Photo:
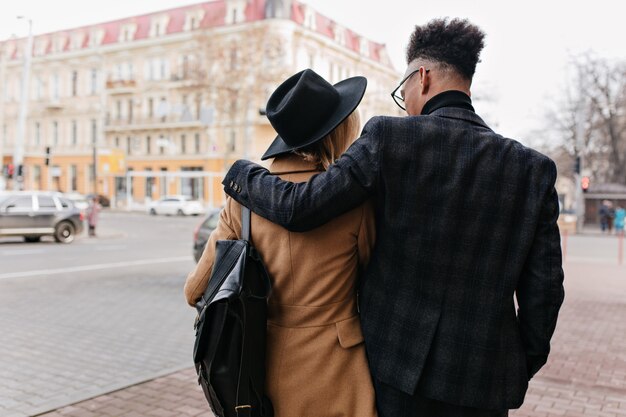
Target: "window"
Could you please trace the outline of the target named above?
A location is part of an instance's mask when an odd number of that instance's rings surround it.
[[[77,166],[75,165],[71,165],[70,168],[70,191],[76,191],[77,189]]]
[[[238,1],[233,1],[227,2],[227,7],[225,21],[228,24],[240,23],[245,20],[245,16],[246,0],[240,0]]]
[[[192,30],[200,28],[200,24],[204,16],[204,11],[200,9],[200,10],[191,11],[186,14],[186,18],[184,28],[185,31]]]
[[[93,95],[97,93],[97,86],[98,70],[96,69],[91,69],[91,75],[90,80],[91,78],[90,89],[90,93]]]
[[[228,146],[228,148],[230,152],[234,152],[236,149],[236,132],[233,130],[230,131],[230,136]]]
[[[34,187],[37,191],[38,190],[42,188],[41,179],[42,179],[41,174],[41,168],[38,164],[33,167],[33,175]]]
[[[201,116],[202,106],[202,94],[200,93],[199,92],[196,96],[196,116],[197,120],[200,120]]]
[[[8,201],[6,206],[7,208],[7,212],[18,213],[27,213],[33,210],[32,196],[22,196],[24,197],[19,197],[11,201]]]
[[[151,137],[149,136],[147,136],[146,141],[146,152],[148,155],[151,154]]]
[[[184,135],[181,135],[181,153],[184,154],[186,153],[186,135],[182,134]]]
[[[237,67],[238,55],[238,51],[236,46],[231,49],[230,58],[230,68],[231,70],[235,70]]]
[[[168,183],[168,179],[166,175],[168,170],[166,167],[162,167],[160,170],[162,174],[166,174],[160,177],[160,195],[163,196],[167,195]]]
[[[71,45],[72,49],[78,49],[82,48],[85,38],[85,34],[82,32],[77,32],[73,34],[71,41]]]
[[[129,123],[132,122],[133,118],[133,101],[134,100],[130,99],[128,101],[128,121]]]
[[[53,145],[58,145],[59,138],[58,135],[58,123],[59,122],[55,121],[53,123]]]
[[[95,167],[93,164],[89,164],[88,169],[87,176],[88,180],[87,178],[89,189],[92,191],[94,191],[93,182],[94,182],[95,174]]]
[[[120,145],[120,139],[119,137],[115,137],[115,147],[119,149]]]
[[[59,99],[60,85],[59,78],[58,74],[53,74],[51,77],[51,89],[50,96],[51,94],[51,99],[55,101]]]
[[[155,177],[149,176],[147,176],[145,180],[145,197],[148,198],[152,199],[153,192],[153,188],[155,183]],[[152,171],[152,167],[147,167],[143,170],[148,171]]]
[[[339,44],[341,45],[345,45],[346,41],[345,30],[344,28],[337,24],[335,24],[333,28],[334,36],[335,41]]]
[[[304,23],[303,21],[304,26],[310,29],[315,30],[316,30],[316,15],[315,11],[309,6],[307,5],[305,6],[304,17]]]
[[[72,146],[76,146],[77,144],[77,122],[74,120],[73,119],[71,126],[71,142]]]
[[[117,100],[116,103],[116,118],[117,120],[121,120],[122,116],[122,105],[121,100]]]
[[[35,136],[34,138],[35,146],[39,146],[41,141],[41,126],[39,122],[36,122],[35,125]]]
[[[360,39],[360,51],[361,55],[368,57],[370,56],[370,49],[369,42],[366,38],[362,37]]]
[[[149,118],[153,118],[154,116],[154,102],[153,98],[149,98],[148,101],[148,116]]]
[[[35,84],[35,90],[36,88],[35,95],[35,99],[37,100],[41,100],[43,96],[44,83],[42,78],[39,75],[36,79]]]
[[[104,37],[104,30],[100,28],[96,28],[91,31],[89,35],[89,45],[93,47],[96,46],[100,45]]]
[[[152,18],[150,32],[150,36],[153,37],[161,36],[166,34],[167,27],[169,20],[169,15],[163,15],[157,16]]]
[[[159,64],[160,74],[160,78],[158,79],[166,79],[167,77],[168,68],[167,67],[167,62],[165,59],[161,59]]]
[[[72,71],[71,82],[71,93],[73,97],[77,96],[78,82],[78,72],[76,71]]]
[[[131,137],[127,137],[126,140],[126,146],[127,154],[130,155],[131,153]]]
[[[194,138],[195,144],[195,146],[194,146],[196,154],[200,154],[200,134],[198,133],[196,133]]]
[[[41,195],[36,198],[38,198],[39,210],[49,211],[54,210],[57,208],[55,203],[52,197],[48,196],[43,196]]]
[[[184,79],[188,78],[189,72],[189,59],[188,55],[183,55],[181,65],[179,71],[179,76]]]
[[[128,42],[133,40],[136,32],[137,26],[136,24],[127,24],[122,26],[118,40],[121,42]]]

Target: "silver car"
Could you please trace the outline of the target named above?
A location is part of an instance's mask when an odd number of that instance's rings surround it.
[[[76,235],[82,233],[84,226],[84,217],[80,210],[75,207],[71,201],[57,193],[35,192],[15,192],[17,193],[0,194],[0,237],[15,236],[23,236],[26,242],[38,242],[42,236],[52,236],[58,243],[70,243],[74,240]]]

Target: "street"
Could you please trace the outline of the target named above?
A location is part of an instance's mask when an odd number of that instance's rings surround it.
[[[0,239],[0,335],[0,415],[5,417],[33,415],[190,366],[194,311],[186,305],[182,292],[185,275],[194,265],[191,253],[193,230],[202,217],[153,217],[142,214],[104,212],[98,228],[99,237],[91,240],[85,236],[68,245],[56,244],[51,239],[35,244],[21,243],[20,239]]]
[[[154,217],[137,213],[103,212],[97,239],[82,237],[69,245],[56,244],[49,240],[36,244],[26,244],[17,239],[0,239],[0,415],[4,417],[44,415],[48,417],[151,416],[211,416],[197,384],[191,361],[193,310],[186,306],[182,293],[185,275],[194,265],[191,254],[192,234],[201,217]],[[531,382],[524,406],[510,414],[514,417],[577,416],[618,417],[626,414],[626,266],[618,265],[619,238],[590,231],[586,235],[564,237],[566,299],[561,313],[548,363]]]

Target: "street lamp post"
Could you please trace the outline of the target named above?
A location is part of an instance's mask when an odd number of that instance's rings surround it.
[[[5,144],[4,117],[4,104],[6,92],[5,74],[6,70],[6,42],[0,46],[0,87],[2,88],[2,92],[0,98],[0,129],[3,129],[0,132],[0,169],[4,168],[4,148]],[[0,191],[3,191],[6,183],[4,178],[3,173],[0,173]]]
[[[24,159],[24,139],[26,127],[26,121],[28,108],[30,71],[32,56],[33,35],[32,30],[32,20],[28,19],[29,32],[26,45],[24,52],[24,59],[22,75],[20,106],[18,120],[17,132],[13,158],[13,162],[16,172],[14,183],[14,189],[19,190],[23,189],[24,175],[23,165]],[[23,16],[18,16],[18,19],[27,19]]]

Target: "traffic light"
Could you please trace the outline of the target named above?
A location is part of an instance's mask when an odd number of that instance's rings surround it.
[[[45,162],[45,166],[49,166],[50,164],[50,158],[51,148],[52,147],[48,146],[46,148]]]
[[[581,158],[582,157],[578,156],[575,158],[574,171],[576,174],[580,174],[581,170]]]
[[[581,187],[583,191],[583,192],[587,192],[589,188],[590,184],[590,178],[587,176],[581,178]]]

